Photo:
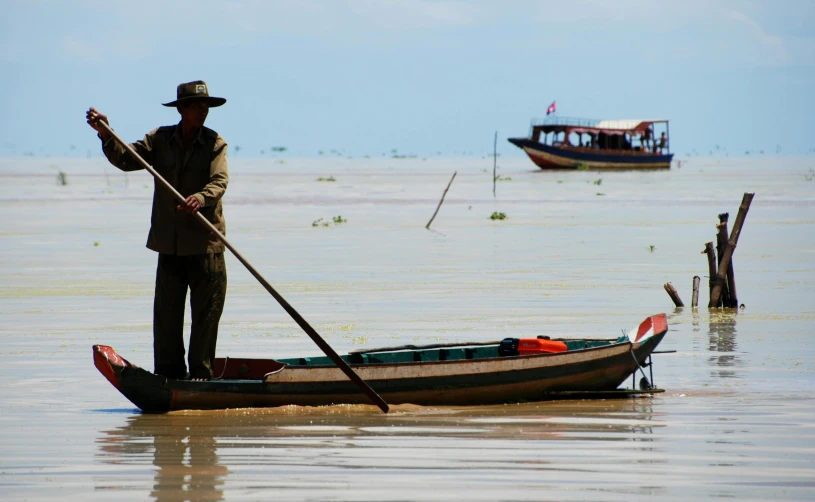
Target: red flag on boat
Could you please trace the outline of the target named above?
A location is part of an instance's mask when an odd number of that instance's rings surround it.
[[[547,116],[555,112],[556,110],[556,103],[554,100],[548,107],[546,112]]]

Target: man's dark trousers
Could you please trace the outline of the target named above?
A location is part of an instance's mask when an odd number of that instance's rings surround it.
[[[154,301],[154,363],[155,373],[169,378],[182,379],[187,377],[209,379],[213,377],[214,362],[219,321],[223,310],[227,284],[226,267],[223,253],[180,256],[159,253]],[[189,375],[184,361],[185,347],[183,335],[184,314],[188,287],[190,291],[191,319],[191,328],[189,352]]]

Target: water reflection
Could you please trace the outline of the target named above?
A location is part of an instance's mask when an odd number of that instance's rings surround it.
[[[520,438],[545,440],[614,442],[619,441],[656,442],[655,430],[666,425],[654,410],[653,403],[656,398],[644,397],[614,400],[563,401],[541,404],[530,403],[518,405],[508,413],[496,407],[484,407],[480,409],[468,409],[474,411],[476,415],[465,419],[468,423],[491,427],[488,431],[479,435],[470,435],[471,438],[491,439],[516,439]],[[647,451],[652,451],[651,447],[643,448]]]
[[[151,463],[155,466],[153,486],[150,495],[154,501],[219,501],[224,499],[223,489],[224,479],[230,470],[219,463],[213,431],[206,425],[197,425],[183,416],[162,415],[140,415],[128,418],[126,425],[103,433],[100,443],[98,456],[102,457],[102,462],[111,464],[144,465]]]
[[[566,486],[584,486],[589,472],[594,479],[591,489],[602,489],[609,480],[630,475],[630,465],[657,471],[666,463],[663,414],[655,410],[660,398],[631,399],[584,401],[562,401],[495,406],[446,408],[398,405],[386,416],[372,406],[285,407],[270,409],[231,410],[128,417],[122,426],[101,433],[96,455],[102,465],[129,466],[129,475],[96,480],[96,490],[142,490],[156,501],[221,500],[233,497],[249,486],[256,490],[272,490],[283,498],[330,498],[334,492],[352,487],[372,491],[362,498],[373,500],[393,499],[373,482],[382,470],[392,473],[388,489],[411,490],[420,498],[431,497],[449,487],[450,479],[471,479],[505,472],[506,478],[491,488],[491,500],[502,498],[508,489],[538,478],[543,486],[556,480]],[[307,481],[319,475],[321,483]],[[144,469],[149,469],[152,478],[145,476]]]
[[[736,311],[712,311],[710,316],[708,333],[709,351],[715,353],[708,358],[710,366],[714,368],[710,376],[724,378],[738,378],[737,372],[731,369],[742,364],[736,352],[737,348],[736,336]]]

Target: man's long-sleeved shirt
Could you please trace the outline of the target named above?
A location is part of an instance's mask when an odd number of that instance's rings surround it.
[[[213,130],[203,126],[192,144],[185,148],[179,125],[161,127],[146,134],[144,139],[131,144],[135,151],[184,197],[195,196],[201,205],[200,212],[224,235],[225,225],[221,199],[228,185],[227,145],[223,138]],[[226,247],[192,216],[176,208],[180,204],[165,187],[154,181],[154,191],[150,229],[146,245],[150,249],[160,253],[182,256],[223,252]],[[144,169],[126,149],[111,138],[103,146],[103,150],[110,163],[124,171]]]

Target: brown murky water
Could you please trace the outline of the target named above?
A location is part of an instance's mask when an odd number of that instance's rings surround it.
[[[0,495],[5,500],[572,500],[674,499],[807,500],[815,498],[815,181],[811,180],[815,159],[695,159],[667,172],[541,172],[524,159],[502,159],[496,198],[492,194],[492,159],[336,159],[269,161],[234,160],[225,206],[229,238],[338,352],[383,345],[495,339],[540,334],[564,336],[614,336],[654,313],[668,312],[671,331],[659,349],[677,352],[655,356],[654,379],[666,392],[651,398],[452,408],[398,406],[387,416],[368,406],[235,410],[142,415],[93,368],[90,346],[106,343],[136,364],[151,368],[151,310],[155,255],[144,248],[153,184],[146,173],[121,174],[99,160],[0,159],[0,208],[7,216],[0,225],[0,445]],[[229,258],[230,285],[219,341],[219,355],[285,357],[318,354],[318,350],[234,258]],[[742,310],[727,312],[675,308],[661,286],[671,281],[689,305],[692,275],[706,276],[705,242],[714,240],[718,212],[731,212],[731,225],[745,191],[756,192],[734,259]],[[459,172],[430,231],[424,229],[453,171]],[[505,212],[508,220],[488,220],[493,211]],[[55,183],[59,170],[66,172],[67,186]]]

